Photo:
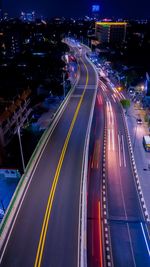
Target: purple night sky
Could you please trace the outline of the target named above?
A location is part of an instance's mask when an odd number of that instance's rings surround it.
[[[148,0],[136,1],[138,0],[106,0],[96,1],[88,0],[90,1],[84,0],[74,0],[76,1],[68,0],[10,0],[3,0],[3,8],[4,12],[8,12],[10,16],[18,16],[22,10],[26,12],[29,11],[34,10],[37,14],[42,15],[48,17],[58,16],[73,17],[78,17],[90,14],[90,9],[92,4],[100,4],[101,8],[101,12],[100,13],[101,17],[113,17],[113,16],[118,18],[122,17],[129,18],[150,18],[149,12],[150,8],[150,1]]]

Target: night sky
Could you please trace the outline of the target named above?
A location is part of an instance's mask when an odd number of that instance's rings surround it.
[[[104,17],[129,18],[150,18],[150,0],[140,0],[142,1],[136,0],[103,0],[95,2],[91,0],[52,0],[3,0],[3,8],[4,12],[8,12],[10,16],[19,16],[20,12],[23,11],[27,12],[28,11],[34,10],[38,15],[42,15],[46,17],[62,16],[69,17],[78,17],[86,15],[90,15],[90,9],[91,5],[96,3],[100,4],[101,10],[100,15],[103,19]]]

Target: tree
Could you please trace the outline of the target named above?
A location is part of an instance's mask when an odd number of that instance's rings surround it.
[[[126,112],[127,114],[127,111],[130,106],[130,100],[128,99],[121,99],[120,102],[123,108],[124,108]]]

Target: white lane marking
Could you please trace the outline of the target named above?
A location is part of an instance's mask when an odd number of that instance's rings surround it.
[[[108,112],[108,120],[109,126],[111,123],[111,115],[109,110]]]
[[[150,250],[149,246],[145,233],[143,226],[143,225],[144,224],[140,223],[142,230],[144,238],[146,245],[149,256],[150,256]]]
[[[114,129],[112,129],[112,150],[114,151],[115,150],[114,139]]]
[[[110,129],[108,129],[108,148],[110,151]]]
[[[121,168],[121,154],[120,149],[121,151],[120,146],[120,137],[118,133],[118,141],[119,155],[119,163]]]
[[[120,93],[123,99],[125,99],[125,96],[121,93]]]
[[[136,263],[134,254],[132,242],[130,230],[129,225],[129,223],[127,223],[127,228],[129,239],[130,247],[133,261],[134,267],[136,267]],[[119,174],[119,179],[121,192],[123,204],[125,216],[126,220],[128,220],[127,212],[126,209],[125,200],[123,192],[122,184],[120,175]]]
[[[112,98],[115,103],[116,103],[115,97],[112,95]]]
[[[110,108],[109,101],[106,102],[107,106],[107,110],[108,124],[110,125],[111,120],[110,115]]]
[[[114,124],[114,116],[111,103],[110,104],[110,109],[111,119],[111,123],[113,127]]]
[[[122,134],[122,140],[123,154],[124,165],[126,168],[126,164],[125,151],[124,142],[124,138]]]
[[[120,100],[120,98],[117,94],[116,97],[119,102]]]

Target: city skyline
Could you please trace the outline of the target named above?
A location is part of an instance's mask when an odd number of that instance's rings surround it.
[[[120,18],[120,17],[124,18],[145,19],[145,18],[149,19],[149,15],[150,3],[148,0],[144,0],[141,2],[127,0],[123,2],[118,0],[114,0],[112,3],[110,0],[94,1],[90,0],[90,1],[83,0],[82,2],[79,0],[72,2],[68,0],[62,0],[60,5],[58,0],[52,3],[47,0],[43,1],[41,0],[35,1],[37,2],[27,0],[26,2],[22,1],[17,2],[16,0],[10,1],[6,0],[3,4],[3,11],[8,13],[11,17],[18,17],[21,11],[30,12],[28,11],[34,10],[38,15],[42,15],[45,17],[63,16],[66,17],[79,17],[91,14],[91,8],[92,4],[100,4],[100,17],[104,18],[105,17],[116,17]]]

